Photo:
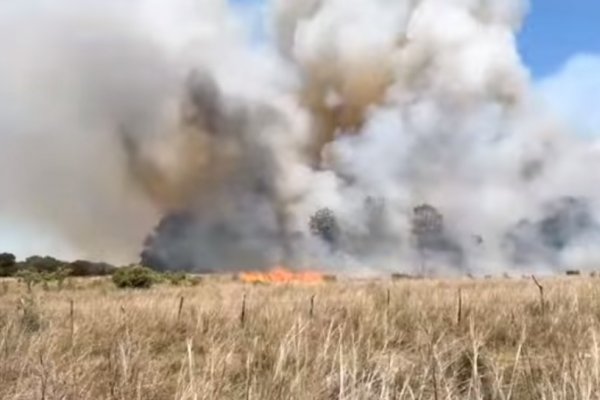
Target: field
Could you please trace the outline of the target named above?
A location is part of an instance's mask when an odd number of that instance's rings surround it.
[[[582,277],[543,279],[544,303],[533,280],[519,279],[435,281],[429,280],[336,281],[313,285],[250,285],[223,278],[208,278],[195,287],[157,286],[148,290],[118,290],[106,279],[71,280],[63,289],[35,287],[32,293],[14,279],[0,282],[0,399],[158,399],[551,399],[577,399],[600,398],[600,279]]]

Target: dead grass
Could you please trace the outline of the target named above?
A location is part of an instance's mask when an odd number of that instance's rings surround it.
[[[579,277],[541,281],[546,293],[543,313],[537,288],[530,280],[333,282],[315,286],[256,286],[206,279],[197,287],[185,288],[162,286],[146,291],[118,291],[106,280],[83,280],[66,284],[65,290],[35,288],[32,294],[15,281],[0,282],[0,399],[125,399],[300,399],[595,399],[600,397],[600,280]],[[243,324],[241,318],[243,293],[247,294]],[[457,311],[459,287],[463,306],[459,317]]]

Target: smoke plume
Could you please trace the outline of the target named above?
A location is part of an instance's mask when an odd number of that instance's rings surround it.
[[[298,268],[322,268],[337,271],[397,272],[439,274],[485,274],[527,269],[548,271],[591,266],[600,256],[593,245],[599,232],[598,192],[591,177],[600,160],[597,150],[571,134],[536,102],[529,76],[516,50],[515,37],[527,11],[527,3],[519,0],[273,0],[268,7],[267,35],[258,42],[241,14],[223,0],[117,1],[28,0],[0,7],[0,21],[7,29],[0,34],[0,50],[7,61],[0,66],[0,178],[4,189],[0,214],[42,226],[64,239],[82,256],[116,261],[135,260],[144,241],[143,261],[157,268],[218,271],[268,267],[281,263]]]

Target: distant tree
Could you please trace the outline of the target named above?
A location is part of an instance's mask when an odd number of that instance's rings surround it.
[[[0,253],[0,267],[9,266],[14,265],[16,262],[16,258],[14,254],[8,253]]]
[[[439,236],[443,234],[444,228],[444,224],[443,215],[435,208],[427,204],[424,204],[413,209],[412,228],[412,234],[416,238],[418,247],[426,247],[439,239]]]
[[[426,263],[430,256],[441,258],[444,262],[457,267],[464,268],[464,252],[461,246],[457,242],[447,235],[443,215],[434,207],[428,204],[424,204],[413,209],[412,234],[415,240],[417,249],[421,259],[421,266],[422,274],[425,274],[426,267]]]
[[[331,245],[335,245],[339,239],[340,233],[340,229],[334,212],[328,208],[324,208],[317,211],[311,218],[309,223],[310,231],[315,235],[319,237]]]
[[[11,276],[15,273],[17,269],[16,258],[13,254],[9,253],[0,253],[0,277],[6,277]]]
[[[444,229],[444,223],[442,214],[434,207],[428,204],[423,204],[413,209],[412,225],[411,232],[416,241],[416,245],[421,261],[421,273],[425,274],[427,255],[428,250],[436,247],[438,243],[442,240]]]
[[[584,199],[569,197],[565,197],[546,205],[546,215],[538,224],[539,235],[543,244],[547,247],[558,251],[562,250],[578,237],[597,228],[597,223],[594,218],[589,202]]]
[[[107,263],[99,262],[94,262],[82,260],[78,260],[68,264],[68,268],[69,268],[71,272],[71,276],[83,277],[90,276],[102,276],[111,275],[116,269],[116,267]]]
[[[600,230],[600,223],[595,217],[589,200],[583,198],[563,197],[544,204],[542,217],[536,220],[526,218],[521,220],[505,233],[502,247],[514,263],[524,265],[538,263],[542,263],[558,267],[562,266],[560,253],[583,237]]]
[[[48,256],[43,257],[41,256],[31,256],[25,260],[24,264],[25,268],[28,268],[38,272],[54,272],[62,267],[67,263]]]

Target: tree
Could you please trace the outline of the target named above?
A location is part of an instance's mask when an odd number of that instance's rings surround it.
[[[425,274],[426,263],[428,250],[435,248],[442,239],[444,230],[444,224],[442,214],[438,212],[436,208],[428,204],[423,204],[413,209],[412,226],[412,234],[416,240],[416,244],[421,260],[421,274]]]
[[[9,253],[0,253],[0,277],[6,277],[11,276],[17,271],[16,258],[13,254]]]
[[[82,260],[77,260],[72,262],[68,266],[71,272],[71,276],[81,277],[92,276],[102,276],[111,275],[117,268],[107,263],[99,262],[94,262]]]
[[[443,216],[435,207],[427,204],[423,204],[413,210],[412,231],[421,260],[421,269],[423,274],[425,273],[426,263],[430,256],[434,256],[443,262],[457,267],[464,268],[464,250],[454,239],[447,234]]]
[[[528,264],[541,263],[561,267],[561,253],[574,243],[590,234],[597,232],[600,226],[588,200],[583,198],[565,197],[551,201],[544,205],[542,217],[535,220],[525,218],[520,220],[505,234],[503,245],[504,249],[511,258],[515,264]]]
[[[338,242],[340,234],[340,229],[333,211],[328,208],[324,208],[317,211],[311,218],[309,223],[310,231],[315,235],[319,237],[331,245],[334,245]]]
[[[30,268],[38,272],[54,272],[56,271],[65,265],[65,262],[61,261],[49,256],[41,257],[43,256],[32,256],[27,258],[24,263],[27,268]]]
[[[412,228],[412,234],[416,238],[418,247],[426,247],[430,244],[434,243],[444,231],[444,223],[442,214],[438,212],[436,208],[427,204],[424,204],[413,209]]]

